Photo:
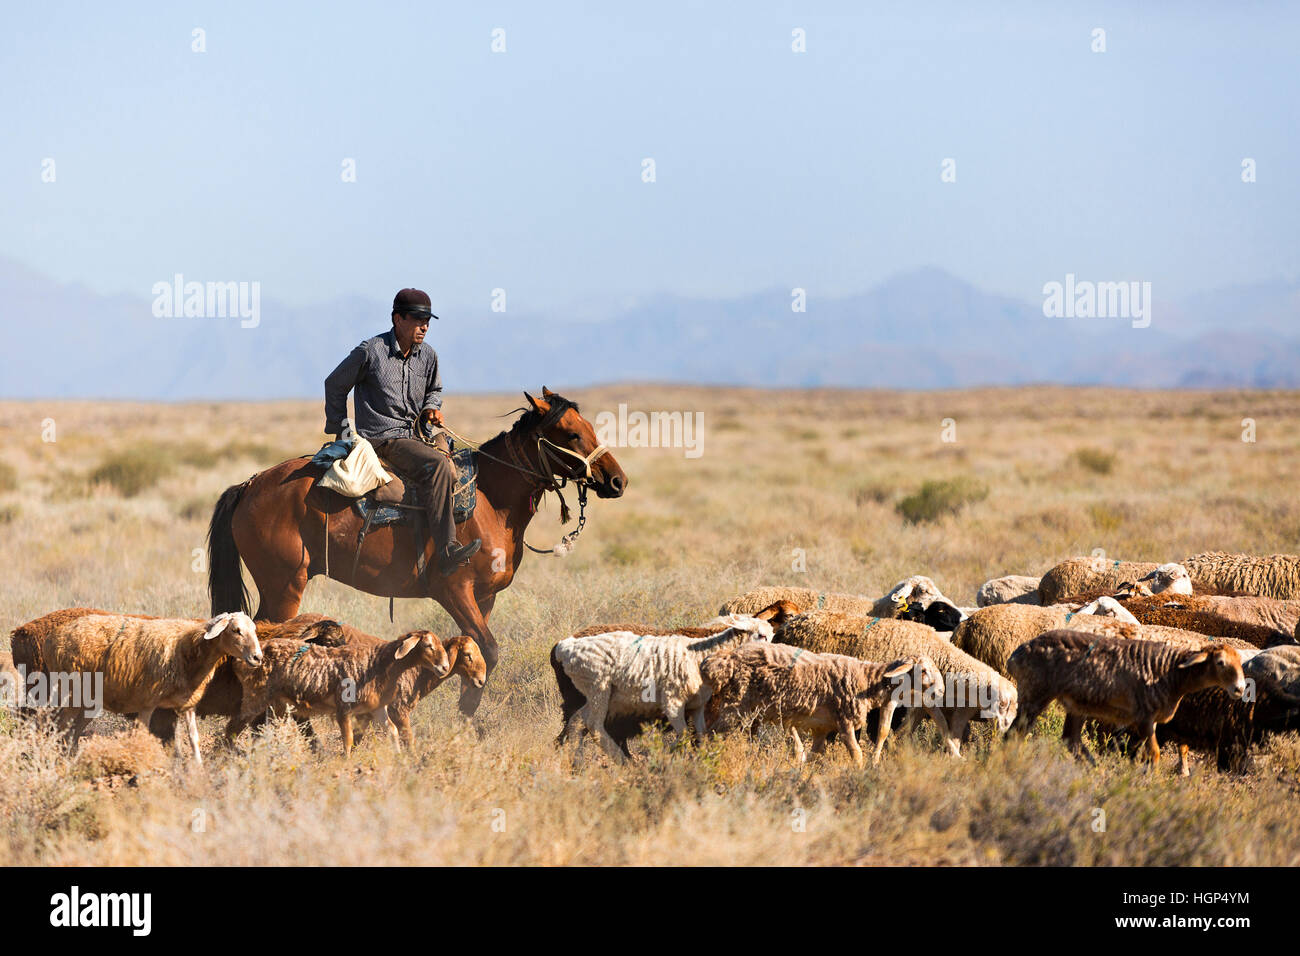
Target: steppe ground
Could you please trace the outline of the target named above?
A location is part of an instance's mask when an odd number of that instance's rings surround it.
[[[613,409],[703,412],[702,454],[688,458],[683,448],[618,448],[631,488],[621,501],[595,501],[577,551],[563,559],[530,555],[491,620],[504,652],[480,713],[482,737],[457,718],[455,687],[445,687],[416,710],[416,752],[403,756],[372,736],[345,762],[335,728],[318,720],[327,749],[317,756],[287,723],[221,751],[216,720],[201,725],[207,762],[200,770],[107,717],[75,758],[43,733],[0,713],[0,864],[1294,864],[1300,860],[1300,737],[1277,737],[1258,750],[1248,775],[1226,776],[1199,759],[1189,780],[1175,778],[1169,752],[1157,774],[1145,774],[1111,753],[1095,771],[1073,762],[1049,731],[1012,747],[981,731],[960,762],[941,755],[927,722],[912,740],[897,739],[880,767],[857,771],[840,747],[800,768],[778,734],[712,739],[693,752],[652,734],[630,765],[613,767],[595,748],[557,750],[558,698],[547,657],[552,642],[587,624],[632,619],[666,625],[702,622],[728,597],[768,582],[876,595],[910,573],[930,574],[957,603],[971,604],[982,581],[1004,573],[1040,573],[1062,558],[1099,549],[1126,560],[1176,559],[1208,548],[1266,553],[1300,551],[1300,393],[1165,393],[1044,387],[931,393],[749,390],[627,385],[573,391],[588,417]],[[0,473],[0,646],[15,625],[57,608],[84,605],[170,616],[207,617],[206,577],[196,559],[217,494],[263,466],[319,448],[323,418],[319,402],[247,403],[0,402],[0,437],[14,471]],[[391,625],[386,601],[319,578],[308,587],[303,609],[331,614],[377,635],[452,625],[433,602],[400,601]],[[448,419],[461,433],[485,439],[509,422],[519,394],[448,398]],[[974,500],[931,521],[905,522],[897,506],[929,480],[966,479]],[[528,531],[533,545],[549,546],[561,532],[553,499]],[[1257,441],[1243,442],[1243,419],[1253,419]],[[945,418],[955,425],[955,442],[942,441]]]

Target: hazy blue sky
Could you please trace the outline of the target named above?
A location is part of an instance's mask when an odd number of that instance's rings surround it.
[[[0,253],[60,279],[144,297],[159,279],[260,280],[263,296],[303,305],[346,293],[385,299],[401,284],[422,284],[442,308],[486,304],[492,288],[506,287],[511,310],[607,304],[658,291],[714,297],[799,285],[821,296],[856,292],[900,269],[935,264],[988,289],[1037,300],[1043,283],[1071,271],[1084,278],[1149,280],[1163,296],[1297,273],[1300,256],[1300,6],[1279,4],[817,4],[655,3],[641,4],[8,4],[0,37]],[[1258,183],[1241,183],[1242,157],[1258,160]],[[343,158],[357,160],[357,183],[340,182]],[[940,182],[940,162],[956,159],[957,183]],[[642,158],[656,159],[657,183],[641,182]],[[807,53],[791,52],[793,28],[807,30]],[[507,53],[491,53],[491,30],[505,29]],[[1091,52],[1093,27],[1105,28],[1107,52]],[[56,160],[56,183],[40,182],[43,158]],[[206,29],[206,53],[191,52],[193,28]]]

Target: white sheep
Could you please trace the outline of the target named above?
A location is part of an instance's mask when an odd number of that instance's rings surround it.
[[[703,711],[710,693],[700,674],[700,664],[710,655],[750,640],[770,641],[774,633],[770,622],[738,614],[723,618],[723,630],[685,628],[678,634],[650,634],[621,630],[571,637],[557,642],[551,651],[551,661],[560,690],[566,719],[560,742],[577,732],[581,723],[598,739],[602,748],[615,760],[623,760],[623,751],[605,729],[606,716],[661,717],[669,721],[681,739],[690,719],[699,735],[703,733]]]
[[[902,618],[916,608],[925,609],[937,601],[945,602],[957,610],[956,604],[945,597],[931,578],[921,575],[914,575],[897,583],[879,598],[832,592],[821,592],[811,588],[776,586],[757,588],[726,602],[720,610],[721,614],[754,614],[778,601],[788,601],[800,612],[827,610],[853,615],[887,618]]]
[[[1040,604],[1038,592],[1040,578],[1026,575],[1007,575],[984,582],[977,593],[976,602],[979,608],[1005,603]]]

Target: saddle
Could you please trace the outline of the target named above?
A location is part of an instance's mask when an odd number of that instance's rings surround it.
[[[393,479],[354,501],[354,507],[366,523],[362,535],[371,528],[395,524],[413,525],[426,513],[416,488],[404,482],[392,465],[380,456],[380,460]],[[450,442],[451,458],[456,471],[456,479],[453,491],[453,517],[456,524],[462,523],[473,515],[476,503],[477,453],[471,448],[457,448]]]

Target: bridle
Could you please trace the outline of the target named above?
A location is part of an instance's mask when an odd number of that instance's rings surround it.
[[[586,456],[552,442],[542,433],[575,405],[566,399],[553,400],[550,408],[530,429],[535,435],[537,467],[531,467],[526,454],[526,438],[516,433],[514,428],[504,433],[507,458],[500,458],[484,450],[483,444],[468,440],[445,425],[443,429],[458,442],[473,449],[479,454],[528,476],[535,485],[530,500],[530,510],[535,514],[543,496],[553,491],[561,502],[560,524],[567,524],[572,515],[561,491],[571,480],[576,485],[579,508],[578,523],[574,530],[564,535],[552,549],[538,549],[524,541],[524,546],[535,553],[560,556],[572,550],[585,525],[585,511],[594,462],[609,451],[608,446],[600,444]],[[563,456],[576,461],[581,473],[567,474],[561,466],[576,467]],[[431,442],[417,429],[423,440]]]

